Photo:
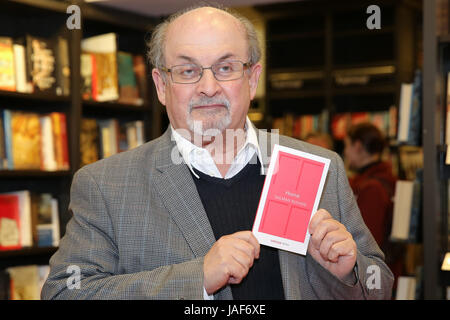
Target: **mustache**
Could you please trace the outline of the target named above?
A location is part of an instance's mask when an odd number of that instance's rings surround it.
[[[199,99],[190,101],[189,106],[189,114],[195,107],[200,106],[218,104],[223,105],[228,109],[226,110],[230,110],[230,103],[227,98],[207,97],[202,97]]]

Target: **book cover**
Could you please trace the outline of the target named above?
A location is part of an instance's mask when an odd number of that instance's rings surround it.
[[[119,51],[117,54],[118,64],[118,70],[119,92],[119,98],[118,102],[122,103],[129,104],[139,105],[140,101],[136,78],[133,68],[133,57],[131,53],[123,52]]]
[[[15,73],[14,62],[14,58],[13,43],[11,38],[7,37],[0,37],[0,90],[15,91],[16,89]]]
[[[69,51],[69,47],[68,40],[62,37],[57,37],[57,55],[56,90],[56,94],[59,95],[68,96],[70,93],[70,72]]]
[[[117,55],[117,38],[115,33],[110,33],[82,39],[81,43],[82,53],[90,53],[94,58],[92,72],[92,93],[93,99],[100,102],[117,100],[119,97]]]
[[[304,255],[306,254],[310,235],[308,231],[310,219],[317,210],[330,163],[328,159],[294,149],[281,146],[276,144],[272,154],[253,228],[253,232],[260,243],[266,245]]]
[[[57,171],[58,167],[55,156],[54,144],[53,129],[51,117],[49,115],[45,115],[40,117],[41,132],[41,145],[42,143],[41,152],[41,156],[42,162],[41,169],[47,171]]]
[[[134,56],[133,57],[133,67],[136,78],[137,85],[139,94],[139,103],[137,104],[141,105],[145,103],[144,102],[148,100],[148,94],[147,87],[148,89],[147,78],[148,74],[147,74],[145,61],[143,56],[141,55],[136,55]]]
[[[40,92],[52,94],[56,94],[56,62],[54,40],[26,35],[27,70],[28,80],[31,83],[33,92]]]
[[[397,140],[400,142],[407,142],[410,128],[410,118],[412,102],[413,84],[409,83],[403,83],[401,86],[400,101],[399,116],[398,133]]]
[[[39,170],[41,167],[41,132],[39,114],[30,112],[13,111],[10,118],[11,124],[11,143],[13,166],[14,169],[32,169]]]
[[[98,127],[96,119],[83,118],[81,121],[80,144],[80,151],[81,161],[80,166],[92,163],[99,160],[99,142]]]
[[[15,250],[21,248],[20,229],[20,216],[19,199],[17,195],[4,194],[0,194],[0,250]]]

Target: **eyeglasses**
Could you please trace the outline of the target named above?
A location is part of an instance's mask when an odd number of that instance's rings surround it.
[[[250,62],[244,63],[240,61],[235,60],[231,61],[227,61],[219,62],[214,64],[209,67],[202,67],[198,65],[194,64],[188,64],[178,65],[174,66],[169,69],[164,67],[160,69],[171,74],[171,78],[174,83],[189,84],[198,82],[201,78],[205,69],[210,69],[212,72],[216,80],[221,81],[227,81],[236,80],[242,77],[244,69],[250,67]]]

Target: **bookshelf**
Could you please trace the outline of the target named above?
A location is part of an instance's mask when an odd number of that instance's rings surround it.
[[[49,171],[37,170],[0,170],[0,193],[22,190],[28,190],[34,193],[50,193],[58,200],[60,231],[61,238],[64,234],[65,226],[71,217],[68,209],[70,188],[73,175],[80,167],[80,131],[82,118],[87,117],[102,119],[113,118],[132,121],[141,120],[145,126],[144,137],[146,141],[161,135],[161,122],[163,118],[160,109],[152,108],[154,98],[151,89],[151,79],[147,64],[145,64],[148,87],[141,106],[112,101],[104,102],[82,100],[81,92],[80,56],[82,51],[81,43],[84,38],[112,32],[117,35],[118,50],[146,57],[145,41],[149,36],[155,21],[139,15],[127,13],[112,9],[100,7],[79,1],[69,1],[41,0],[37,1],[23,0],[2,1],[0,16],[0,36],[15,38],[24,37],[28,34],[38,37],[47,38],[61,36],[67,39],[69,51],[70,81],[70,94],[66,96],[46,93],[28,93],[0,90],[0,101],[1,109],[42,113],[61,112],[66,116],[67,138],[70,168],[66,170]],[[53,247],[33,247],[16,250],[0,251],[0,270],[13,266],[37,264],[47,264],[50,257],[57,249]],[[69,30],[65,24],[69,16],[65,11],[70,4],[77,4],[81,10],[81,29]]]
[[[420,14],[417,5],[417,1],[351,1],[340,2],[323,0],[257,6],[258,10],[263,13],[267,21],[267,39],[266,126],[271,127],[274,119],[291,113],[296,116],[325,114],[327,124],[321,131],[332,133],[332,123],[335,115],[350,112],[387,112],[391,106],[398,105],[400,86],[402,82],[412,82],[416,65],[415,45],[417,37],[417,21]],[[367,15],[366,8],[374,3],[380,7],[382,15],[381,29],[369,30],[366,26]],[[344,143],[339,139],[335,139],[336,152],[342,153]]]
[[[449,168],[445,163],[446,146],[445,141],[445,129],[449,124],[445,124],[446,114],[447,94],[446,90],[447,74],[450,70],[449,66],[450,60],[449,52],[450,46],[448,33],[438,37],[437,28],[437,18],[438,0],[423,0],[423,37],[424,58],[423,117],[424,171],[424,181],[423,208],[424,212],[423,227],[424,255],[424,295],[426,299],[440,299],[445,298],[445,287],[450,285],[448,273],[440,270],[446,252],[450,250],[449,241],[448,214],[449,210],[448,195]]]

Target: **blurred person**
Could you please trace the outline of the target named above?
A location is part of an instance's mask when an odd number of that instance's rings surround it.
[[[386,145],[386,141],[381,131],[374,125],[368,122],[364,122],[350,127],[344,142],[345,146],[344,151],[344,157],[347,167],[355,173],[349,180],[350,184],[355,196],[364,221],[380,247],[384,252],[386,256],[386,261],[393,272],[396,279],[402,272],[402,261],[403,253],[402,246],[392,243],[389,239],[392,224],[393,210],[393,200],[397,178],[393,174],[391,163],[382,160],[382,154]]]

